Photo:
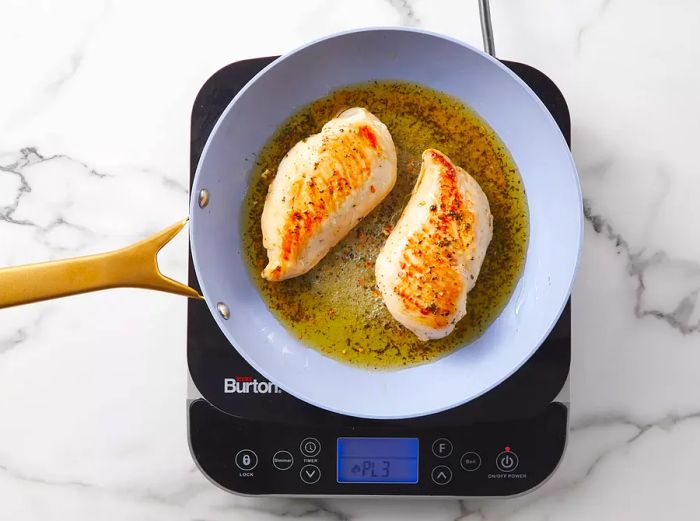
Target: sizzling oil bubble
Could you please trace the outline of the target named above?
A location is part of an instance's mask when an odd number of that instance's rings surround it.
[[[486,123],[458,100],[423,86],[398,82],[374,82],[341,89],[302,108],[281,126],[259,154],[245,201],[241,221],[245,255],[252,279],[275,316],[304,343],[340,361],[371,368],[391,369],[433,360],[471,342],[483,333],[503,309],[514,289],[523,269],[528,238],[528,212],[523,184],[516,168],[505,147]],[[342,241],[308,274],[281,282],[267,282],[259,275],[267,262],[260,225],[260,219],[270,178],[264,171],[275,172],[282,157],[298,141],[320,130],[323,124],[343,110],[353,106],[366,107],[388,126],[397,149],[398,175],[396,186],[386,199]],[[391,228],[395,224],[410,196],[420,170],[421,152],[430,147],[443,151],[456,164],[464,168],[477,180],[488,197],[494,220],[494,234],[476,285],[468,297],[466,317],[459,322],[454,332],[444,339],[422,342],[394,320],[386,309],[375,284],[374,262]]]

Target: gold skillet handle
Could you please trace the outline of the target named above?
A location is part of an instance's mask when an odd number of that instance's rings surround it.
[[[125,248],[101,254],[49,262],[0,269],[0,308],[8,307],[77,294],[118,287],[132,287],[149,289],[167,292],[194,298],[203,298],[196,290],[167,277],[160,273],[157,262],[157,253],[186,225],[186,219],[146,239]]]

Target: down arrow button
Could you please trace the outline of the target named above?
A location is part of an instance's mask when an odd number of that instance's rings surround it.
[[[320,470],[317,466],[308,464],[302,467],[300,471],[300,476],[302,481],[307,484],[313,484],[319,481],[321,474]]]

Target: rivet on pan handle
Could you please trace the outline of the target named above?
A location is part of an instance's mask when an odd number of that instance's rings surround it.
[[[157,253],[188,223],[186,219],[148,238],[130,246],[106,253],[89,256],[0,269],[0,308],[8,307],[104,289],[123,287],[131,287],[149,289],[172,293],[194,298],[203,298],[197,291],[160,273],[157,262]]]
[[[479,0],[479,8],[481,25],[484,48],[484,51],[490,55],[496,58],[494,39],[491,18],[489,0]]]

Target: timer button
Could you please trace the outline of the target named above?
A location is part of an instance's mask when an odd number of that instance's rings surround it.
[[[498,454],[496,458],[496,465],[498,469],[502,472],[512,472],[516,470],[519,464],[519,460],[517,455],[513,451],[507,450]]]
[[[313,484],[319,481],[321,475],[321,471],[317,466],[313,465],[306,465],[301,468],[300,475],[302,481],[307,484]]]
[[[300,445],[300,449],[303,455],[309,457],[313,457],[317,456],[320,452],[321,448],[320,442],[316,438],[308,437],[303,440]]]
[[[438,485],[446,485],[451,481],[452,477],[452,472],[450,468],[443,465],[439,465],[434,467],[431,473],[431,477],[434,483]]]
[[[289,451],[282,450],[275,453],[272,458],[273,466],[279,470],[287,470],[292,467],[294,461],[293,456]]]
[[[478,453],[474,452],[466,452],[461,456],[460,460],[460,464],[462,468],[466,471],[471,472],[475,471],[479,469],[481,465],[481,458]]]
[[[432,451],[435,456],[439,458],[445,458],[451,455],[453,450],[453,446],[449,439],[444,438],[436,439],[432,445]]]
[[[253,451],[249,449],[243,449],[238,452],[235,457],[235,463],[238,468],[243,471],[251,471],[257,466],[258,460],[257,454]]]

